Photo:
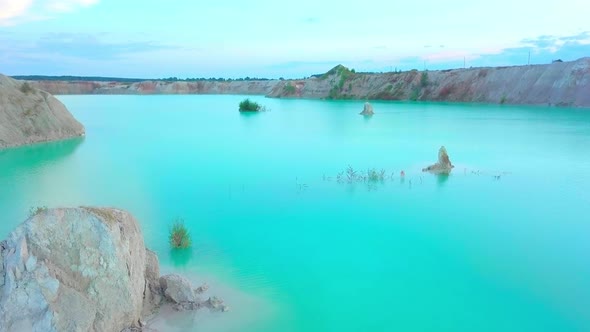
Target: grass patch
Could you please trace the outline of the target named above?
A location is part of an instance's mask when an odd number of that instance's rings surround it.
[[[393,178],[387,175],[384,169],[379,170],[375,168],[371,168],[364,172],[360,172],[356,170],[351,166],[348,166],[345,171],[341,172],[336,176],[337,182],[342,183],[350,183],[363,182],[368,183],[381,182]]]
[[[420,83],[421,87],[426,87],[429,83],[428,73],[427,72],[423,72],[421,75]]]
[[[375,169],[370,169],[368,170],[367,171],[367,180],[371,182],[377,182],[384,181],[385,179],[385,170],[379,170],[379,171]]]
[[[31,207],[29,210],[29,217],[33,217],[37,215],[46,211],[47,211],[48,208],[45,206],[39,206],[35,207]]]
[[[412,101],[417,101],[420,95],[421,90],[418,88],[414,88],[416,89],[413,89],[410,95],[409,99]]]
[[[344,86],[345,82],[354,74],[351,71],[344,67],[339,71],[340,79],[340,80],[338,84],[338,89],[341,90],[345,87]]]
[[[335,99],[339,97],[339,92],[336,86],[334,86],[330,89],[328,97],[330,99]]]
[[[182,249],[189,248],[192,242],[191,239],[190,234],[184,223],[184,219],[178,218],[174,220],[172,225],[169,231],[169,240],[170,246],[174,249]]]
[[[82,207],[82,208],[100,218],[106,223],[112,225],[116,223],[119,219],[117,212],[112,209],[103,208],[89,207]]]
[[[336,66],[324,74],[323,74],[321,78],[327,78],[332,75],[339,75],[344,71],[350,72],[350,70],[344,66],[342,65],[338,65]]]
[[[28,109],[27,109],[23,112],[23,116],[26,117],[30,117],[36,114],[35,113],[32,108],[31,110],[30,108]]]
[[[285,86],[284,84],[283,90],[284,94],[288,95],[292,95],[295,94],[296,90],[296,87],[289,82]]]
[[[20,86],[20,91],[25,94],[30,94],[28,93],[34,92],[34,90],[27,81]]]
[[[349,182],[352,182],[358,179],[359,175],[358,174],[352,167],[353,166],[348,166],[348,168],[346,170],[346,177]]]
[[[348,81],[355,75],[355,71],[349,69],[341,65],[338,65],[329,71],[320,78],[325,79],[333,75],[336,76],[332,82],[332,86],[329,92],[328,99],[344,99],[342,93],[345,87],[347,82],[350,83],[347,85],[349,93],[352,89],[352,83]],[[337,78],[337,82],[335,81]]]

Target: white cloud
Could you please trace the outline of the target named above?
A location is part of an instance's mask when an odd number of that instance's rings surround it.
[[[85,7],[90,6],[96,4],[100,0],[52,0],[47,2],[46,8],[51,11],[56,12],[70,12],[74,10],[79,7]]]
[[[0,25],[11,25],[14,19],[26,13],[31,6],[34,0],[20,0],[16,1],[12,0],[0,0]]]
[[[9,26],[24,22],[49,18],[54,14],[58,13],[71,12],[81,7],[87,7],[95,4],[99,2],[99,0],[20,0],[0,0],[0,26]]]

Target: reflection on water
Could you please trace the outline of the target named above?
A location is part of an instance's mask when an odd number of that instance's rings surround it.
[[[170,259],[173,265],[179,267],[184,266],[190,262],[192,257],[193,257],[193,250],[192,248],[189,248],[185,249],[170,249],[169,253]]]
[[[39,206],[51,206],[51,200],[59,201],[59,205],[66,204],[68,196],[72,196],[67,189],[71,180],[66,176],[72,174],[70,170],[68,160],[75,152],[83,142],[85,138],[75,138],[69,140],[37,144],[28,146],[0,150],[0,210],[2,214],[0,221],[0,238],[9,233],[15,225],[26,218],[30,209]],[[48,193],[47,188],[55,189],[52,195]]]
[[[245,112],[239,112],[241,120],[242,119],[252,119],[258,116],[259,116],[265,112],[251,112],[247,111]]]
[[[12,176],[14,172],[26,172],[30,169],[52,163],[73,153],[84,141],[84,136],[61,141],[36,144],[34,145],[0,150],[0,166],[2,170],[0,177],[7,176]]]
[[[443,186],[448,180],[450,176],[450,174],[442,173],[438,174],[436,174],[437,180],[437,182],[439,186]]]

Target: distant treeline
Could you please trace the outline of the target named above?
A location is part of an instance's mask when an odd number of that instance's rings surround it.
[[[264,78],[248,77],[235,79],[227,78],[189,78],[183,79],[175,77],[152,79],[124,78],[111,77],[75,76],[53,76],[31,75],[21,75],[19,76],[12,76],[14,79],[34,81],[87,81],[110,82],[135,83],[135,82],[152,81],[181,82],[210,81],[219,81],[223,82],[228,81],[268,81],[272,79]],[[283,78],[279,79],[283,81]]]

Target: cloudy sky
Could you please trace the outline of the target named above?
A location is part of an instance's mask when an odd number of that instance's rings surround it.
[[[547,63],[554,59],[573,60],[590,55],[590,0],[532,1],[499,0],[491,1],[455,0],[431,0],[398,2],[389,0],[336,1],[300,0],[295,1],[255,0],[244,1],[232,0],[201,1],[197,0],[0,0],[0,72],[11,75],[20,74],[106,76],[149,78],[172,77],[302,77],[324,72],[340,63],[360,71],[388,71],[392,69],[440,69],[462,67],[465,59],[466,67],[527,64],[530,51],[531,63]]]

